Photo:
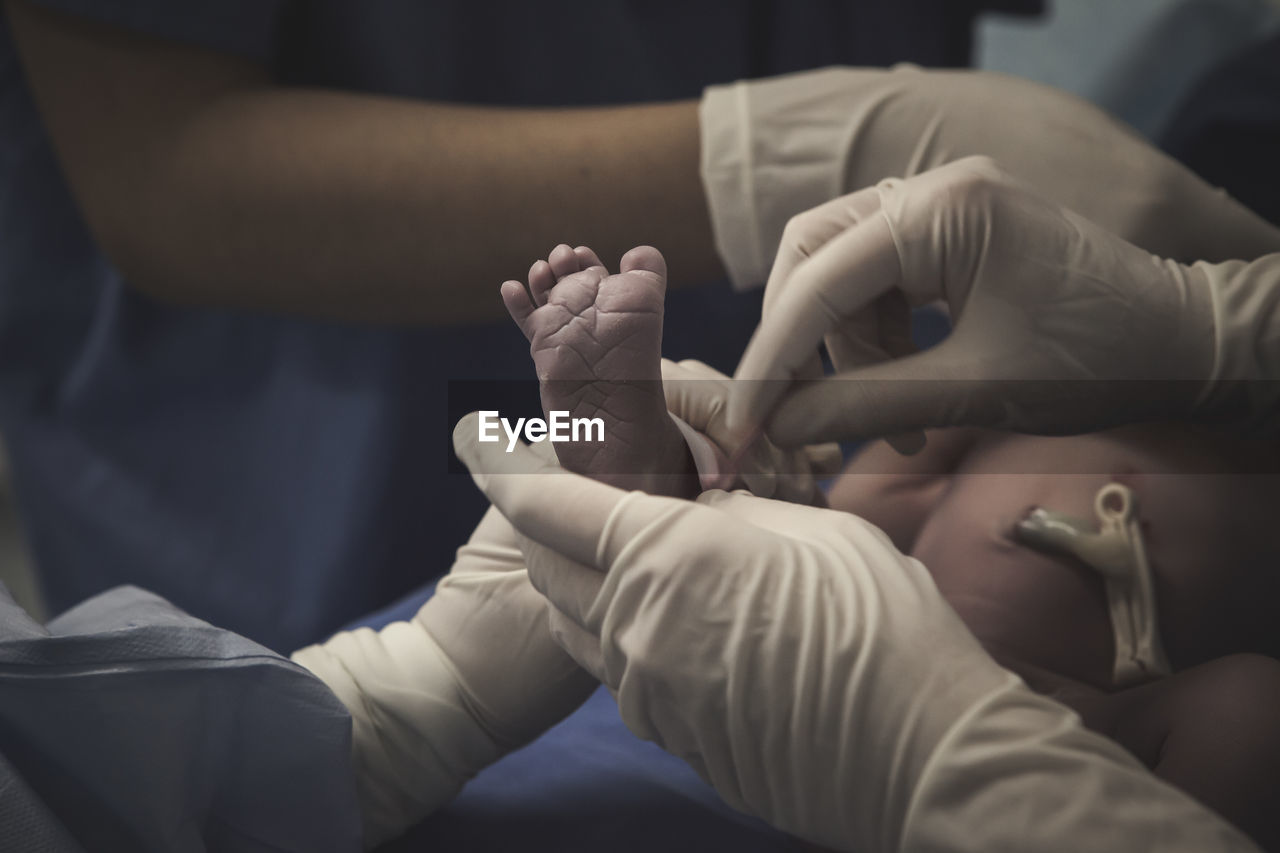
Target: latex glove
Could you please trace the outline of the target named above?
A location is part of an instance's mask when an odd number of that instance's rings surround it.
[[[701,105],[702,173],[719,251],[737,287],[764,283],[787,222],[792,216],[888,177],[908,177],[970,155],[988,155],[1045,196],[1157,255],[1185,261],[1251,259],[1280,250],[1280,231],[1146,142],[1126,126],[1084,100],[1047,86],[996,73],[966,70],[922,70],[911,65],[886,69],[833,68],[706,89]]]
[[[803,838],[843,850],[1203,851],[1252,850],[1250,842],[1216,816],[1157,779],[1119,746],[1086,730],[1068,709],[1034,693],[989,658],[938,593],[923,565],[896,551],[881,531],[849,514],[714,490],[691,502],[623,491],[564,471],[520,446],[511,455],[478,442],[476,415],[464,417],[454,432],[454,447],[481,488],[522,534],[531,579],[556,607],[552,630],[576,658],[614,690],[623,719],[631,730],[685,760],[731,804]]]
[[[825,440],[891,435],[934,426],[979,425],[1036,433],[1066,434],[1152,419],[1233,420],[1261,430],[1275,430],[1280,392],[1280,254],[1254,261],[1186,266],[1155,257],[1025,187],[986,158],[970,158],[906,180],[891,180],[829,203],[792,220],[769,281],[764,318],[740,362],[728,407],[728,425],[741,435],[769,414],[767,434],[783,447]],[[955,321],[953,333],[934,349],[909,357],[908,307],[944,298]],[[838,372],[835,378],[795,385],[824,338]]]
[[[349,709],[353,720],[353,757],[368,848],[396,836],[451,799],[475,773],[508,752],[528,742],[573,711],[598,684],[551,640],[546,602],[530,585],[512,528],[498,511],[490,508],[466,545],[459,549],[455,565],[411,621],[392,623],[378,632],[367,628],[339,633],[325,643],[295,652],[292,658],[322,679]]]
[[[743,484],[756,495],[801,503],[825,503],[825,497],[815,478],[831,477],[842,469],[843,460],[839,446],[831,443],[784,451],[765,439],[753,443],[746,453],[736,459],[732,457],[736,444],[725,423],[725,413],[731,379],[698,360],[673,361],[662,358],[661,366],[664,392],[670,412],[676,416],[696,461],[705,488],[732,488]],[[708,454],[699,453],[699,436],[713,444]],[[696,434],[691,435],[683,428],[687,426]]]

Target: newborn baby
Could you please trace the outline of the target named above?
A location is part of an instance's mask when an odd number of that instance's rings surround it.
[[[1268,848],[1280,844],[1280,718],[1280,638],[1275,612],[1280,595],[1280,477],[1244,472],[1280,469],[1272,446],[1217,438],[1188,427],[1147,427],[1069,438],[1022,437],[961,430],[934,432],[922,454],[903,458],[881,443],[858,454],[830,493],[831,506],[855,513],[883,528],[899,548],[924,562],[944,596],[994,658],[1038,689],[1078,711],[1087,725],[1121,743],[1161,776],[1220,812]],[[661,387],[660,354],[666,271],[662,256],[649,246],[631,250],[612,276],[591,250],[561,246],[531,268],[527,284],[509,280],[501,287],[505,306],[530,342],[545,408],[604,420],[605,442],[554,445],[563,467],[627,488],[686,498],[698,493],[698,477],[685,435],[668,414]],[[1118,532],[1098,557],[1087,538],[1106,523],[1096,512],[1106,512]],[[1116,589],[1136,590],[1135,578],[1148,580],[1145,594],[1117,602]],[[1099,570],[1128,572],[1108,587]],[[1118,622],[1136,609],[1138,628]]]
[[[829,494],[832,507],[858,514],[885,530],[900,550],[922,560],[944,596],[996,660],[1024,678],[1029,685],[1075,709],[1089,726],[1121,743],[1156,773],[1231,819],[1269,850],[1280,843],[1280,716],[1280,635],[1275,608],[1280,587],[1280,479],[1278,470],[1275,445],[1218,436],[1191,425],[1145,425],[1074,437],[1027,437],[958,428],[933,432],[923,453],[904,458],[880,442],[856,455]],[[1138,655],[1124,606],[1119,608],[1103,577],[1107,562],[1144,562],[1150,581],[1150,601],[1141,607],[1153,630],[1147,652]],[[1071,526],[1091,535],[1106,526],[1107,500],[1131,504],[1133,543],[1119,543],[1110,561],[1072,544]]]

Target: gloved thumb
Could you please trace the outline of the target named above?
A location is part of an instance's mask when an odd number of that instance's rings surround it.
[[[516,441],[509,451],[501,443],[480,438],[480,416],[475,411],[460,419],[453,432],[454,452],[467,467],[475,483],[518,532],[582,564],[593,564],[596,560],[598,531],[603,529],[614,507],[627,493],[610,486],[566,471],[553,461],[527,445]]]

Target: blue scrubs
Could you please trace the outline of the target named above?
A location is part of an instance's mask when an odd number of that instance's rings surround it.
[[[191,613],[284,652],[311,642],[445,570],[484,506],[467,478],[449,472],[448,379],[533,377],[525,342],[508,322],[478,329],[381,330],[235,312],[170,307],[135,292],[94,244],[73,202],[23,81],[5,21],[0,22],[0,430],[10,447],[14,479],[48,603],[55,612],[116,584],[131,583],[160,594]],[[483,103],[592,103],[696,96],[704,84],[837,62],[875,64],[906,58],[928,64],[966,60],[969,4],[849,4],[821,2],[520,2],[268,2],[264,0],[113,0],[38,0],[44,5],[129,30],[258,58],[284,83]],[[700,357],[730,370],[758,314],[758,297],[735,297],[723,287],[674,296],[668,311],[668,355]]]

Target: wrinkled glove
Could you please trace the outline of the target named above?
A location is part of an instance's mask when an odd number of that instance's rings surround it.
[[[491,508],[459,554],[453,569],[411,621],[394,623],[378,631],[365,628],[339,633],[325,643],[295,652],[293,659],[320,677],[349,708],[353,719],[353,751],[368,846],[396,836],[453,797],[474,773],[551,727],[580,704],[597,684],[550,639],[546,601],[530,586],[513,529],[498,511]],[[696,457],[698,443],[723,439],[723,409],[729,379],[701,362],[667,362],[662,365],[670,409],[682,421]],[[812,473],[829,474],[839,465],[839,451],[834,446],[784,453],[761,440],[733,471],[755,485],[809,501],[817,492]],[[549,462],[555,460],[549,443],[532,450]],[[720,475],[729,469],[727,457],[716,448]]]
[[[702,174],[720,253],[737,287],[764,283],[788,220],[796,214],[889,177],[908,177],[971,155],[992,155],[1012,174],[1048,198],[1153,253],[1183,261],[1245,259],[1280,250],[1280,231],[1157,149],[1120,122],[1084,100],[1051,87],[992,72],[964,70],[925,70],[906,65],[888,69],[833,68],[708,88],[701,103]]]
[[[975,425],[1046,434],[1069,434],[1153,419],[1229,420],[1255,430],[1275,430],[1280,392],[1280,254],[1254,261],[1187,266],[1153,256],[1029,189],[986,158],[969,158],[906,180],[891,179],[823,205],[792,220],[768,284],[764,316],[736,372],[727,412],[728,426],[741,436],[768,416],[766,433],[782,447],[826,440],[894,435],[930,427]],[[910,356],[909,307],[945,299],[955,329],[937,348]],[[832,378],[795,384],[808,376],[824,337],[838,374]]]
[[[368,848],[396,836],[451,799],[476,772],[531,740],[572,712],[598,684],[551,640],[546,602],[530,585],[512,527],[497,510],[491,508],[458,554],[456,564],[411,621],[393,623],[378,631],[365,628],[337,634],[325,643],[300,650],[292,658],[322,679],[350,710],[353,721],[353,756]]]
[[[1121,747],[1085,729],[1070,710],[1031,691],[987,655],[938,593],[922,564],[896,551],[883,533],[853,515],[733,493],[707,491],[695,502],[625,492],[565,471],[522,446],[510,454],[478,442],[474,413],[455,428],[454,447],[484,492],[521,533],[530,579],[553,605],[553,632],[569,652],[615,692],[623,720],[632,731],[685,760],[732,805],[808,840],[849,851],[1134,850],[1210,851],[1253,850],[1251,843],[1219,818],[1152,775]]]

